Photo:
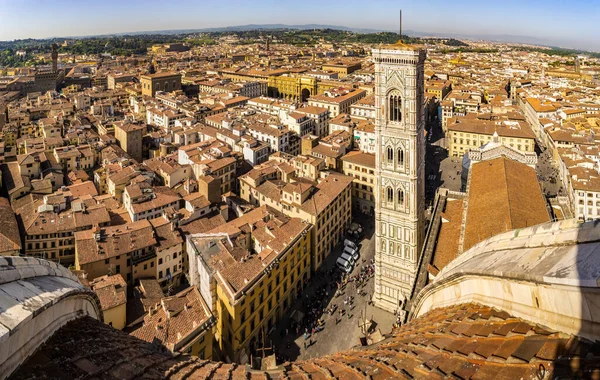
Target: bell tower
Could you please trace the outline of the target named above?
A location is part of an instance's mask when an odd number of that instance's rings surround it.
[[[376,232],[376,251],[375,288],[373,299],[376,306],[391,312],[399,310],[410,294],[414,283],[425,232],[424,215],[425,140],[424,131],[424,63],[426,56],[426,51],[416,46],[406,45],[400,41],[396,44],[373,48],[372,55],[375,65],[375,104],[377,112],[375,125],[376,145],[376,167],[377,189],[375,198]]]
[[[57,65],[58,53],[57,49],[58,47],[56,43],[52,44],[51,58],[52,60],[52,72],[55,73],[58,71],[58,63]]]

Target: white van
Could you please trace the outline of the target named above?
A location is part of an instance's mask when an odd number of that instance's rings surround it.
[[[343,253],[348,255],[353,258],[354,261],[357,262],[359,258],[359,254],[357,250],[350,247],[351,246],[346,246],[344,249]]]
[[[345,239],[344,241],[344,245],[345,247],[349,247],[353,249],[357,249],[357,245],[352,241],[348,239]]]
[[[336,264],[338,267],[339,268],[347,273],[350,273],[352,270],[352,265],[347,261],[340,257],[340,258],[337,259]]]
[[[349,265],[354,265],[355,261],[354,258],[350,255],[344,252],[340,257],[346,261],[347,261],[351,264]]]

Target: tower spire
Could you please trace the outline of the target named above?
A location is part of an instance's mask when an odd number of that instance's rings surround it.
[[[402,11],[400,8],[399,13],[399,41],[403,40],[402,39]]]

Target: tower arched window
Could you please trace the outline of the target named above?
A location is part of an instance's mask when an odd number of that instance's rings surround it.
[[[387,163],[389,164],[393,164],[393,149],[390,147],[388,147],[387,150]]]
[[[400,206],[404,206],[404,191],[401,189],[399,189],[397,193],[397,197],[398,205]]]
[[[404,165],[404,153],[403,149],[398,149],[397,154],[397,162],[398,166],[403,167]]]
[[[387,190],[387,202],[389,203],[393,203],[394,199],[393,189],[390,187],[388,187]]]
[[[388,99],[389,107],[388,105],[389,113],[389,120],[398,122],[402,120],[402,99],[398,91],[394,91],[389,95]]]

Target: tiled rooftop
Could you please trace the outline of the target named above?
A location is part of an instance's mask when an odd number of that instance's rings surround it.
[[[206,361],[184,355],[174,356],[158,346],[144,342],[87,317],[73,321],[62,328],[10,378],[15,379],[73,379],[77,378],[96,379],[320,379],[481,379],[550,379],[597,378],[600,374],[600,345],[552,331],[511,316],[504,312],[474,304],[464,304],[432,311],[394,331],[391,336],[374,346],[360,347],[328,356],[284,364],[267,372],[251,370],[247,366]]]

